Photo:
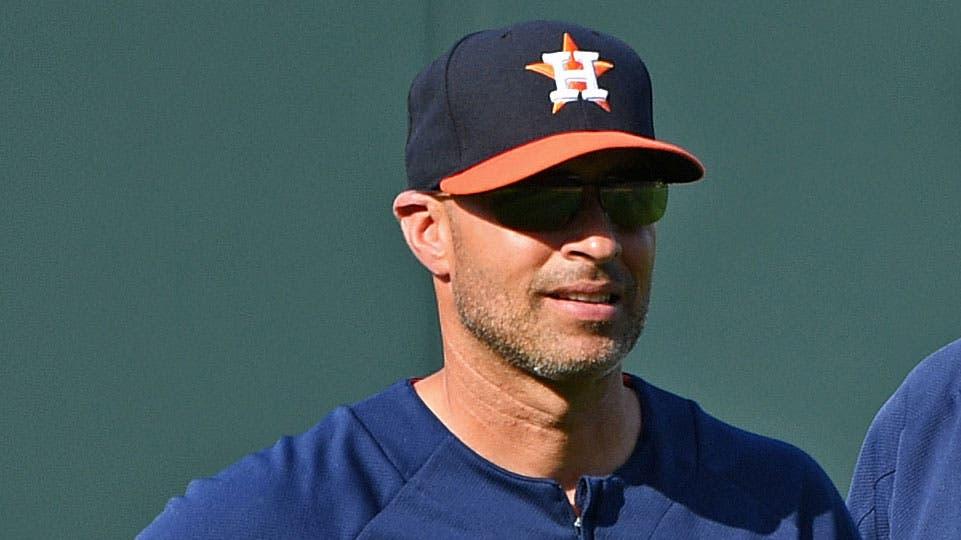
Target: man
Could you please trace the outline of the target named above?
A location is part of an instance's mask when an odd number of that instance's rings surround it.
[[[444,368],[426,378],[404,381],[361,403],[337,409],[314,429],[247,458],[213,478],[191,484],[184,498],[174,499],[142,537],[303,538],[602,538],[853,537],[853,526],[837,491],[814,461],[794,447],[732,428],[705,414],[698,406],[621,372],[621,362],[641,333],[647,310],[654,259],[655,223],[665,211],[668,182],[693,182],[704,174],[700,161],[682,148],[653,139],[650,78],[637,53],[616,39],[571,23],[533,22],[468,35],[416,77],[409,94],[408,189],[395,198],[394,210],[410,249],[433,278],[443,341]]]
[[[916,366],[897,390],[881,408],[869,429],[861,450],[850,489],[848,504],[864,539],[958,538],[961,530],[961,339],[938,350]]]

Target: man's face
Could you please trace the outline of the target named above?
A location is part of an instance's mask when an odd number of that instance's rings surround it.
[[[603,375],[616,368],[634,345],[643,328],[648,305],[655,250],[654,224],[627,229],[614,225],[598,202],[596,186],[587,186],[587,196],[572,220],[557,230],[545,232],[523,232],[500,225],[484,205],[467,195],[448,202],[455,258],[450,277],[460,323],[481,342],[516,367],[539,377],[560,381],[588,375]],[[591,184],[621,175],[637,161],[627,153],[609,152],[587,155],[558,166],[559,172]]]

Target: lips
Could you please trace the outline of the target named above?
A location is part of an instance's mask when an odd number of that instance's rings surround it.
[[[623,313],[623,306],[621,302],[623,297],[622,290],[610,284],[578,284],[549,291],[546,295],[546,305],[567,318],[579,321],[613,321]]]
[[[568,292],[563,292],[559,293],[552,293],[547,296],[557,299],[581,302],[593,304],[614,304],[619,300],[619,296],[612,293],[590,293]]]
[[[623,287],[613,282],[578,282],[549,289],[545,295],[554,299],[588,304],[611,305],[617,304],[623,296]]]

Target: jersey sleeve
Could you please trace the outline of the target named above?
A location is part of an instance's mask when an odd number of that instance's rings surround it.
[[[213,477],[193,481],[188,486],[184,495],[170,500],[163,511],[137,538],[141,540],[184,539],[324,538],[328,539],[353,538],[380,510],[403,483],[400,475],[381,451],[378,444],[348,408],[340,407],[312,429],[296,437],[283,437],[272,447],[247,456]]]
[[[857,462],[848,497],[848,505],[864,539],[911,538],[941,538],[954,537],[961,526],[961,441],[961,339],[934,353],[919,364],[880,410],[868,430]]]

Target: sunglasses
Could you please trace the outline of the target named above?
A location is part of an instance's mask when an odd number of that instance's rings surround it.
[[[573,177],[546,181],[526,181],[488,192],[463,197],[478,203],[503,226],[520,231],[533,232],[547,232],[560,230],[572,222],[582,207],[588,193],[596,191],[601,206],[613,224],[624,230],[634,230],[658,221],[665,213],[668,195],[667,185],[659,181],[640,182],[611,179],[599,184],[584,184]]]

